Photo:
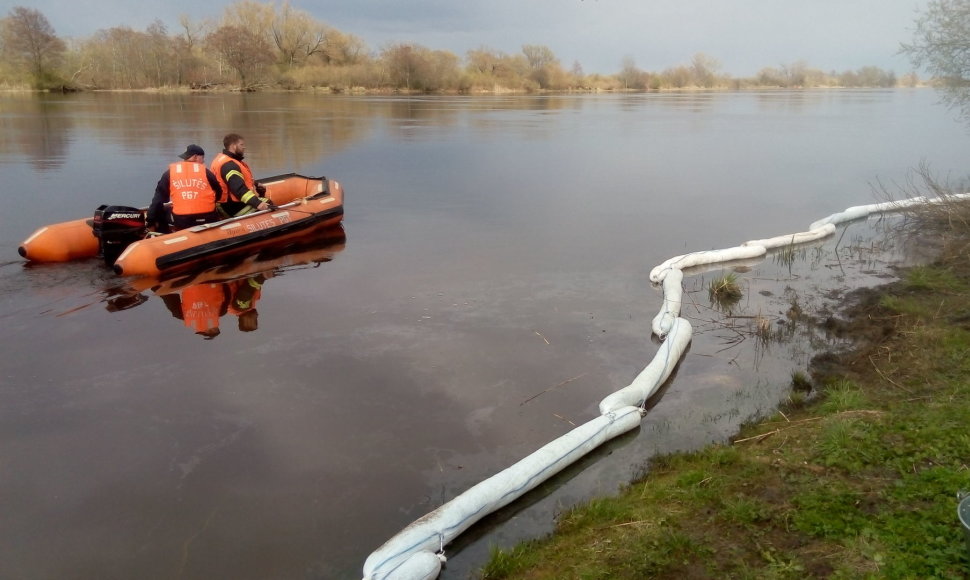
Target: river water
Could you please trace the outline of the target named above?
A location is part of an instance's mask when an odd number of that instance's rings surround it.
[[[629,383],[657,351],[649,326],[663,299],[647,278],[650,269],[673,255],[806,230],[810,222],[848,207],[883,201],[876,190],[905,185],[920,162],[946,178],[962,177],[970,138],[931,90],[491,97],[352,97],[299,94],[165,95],[161,94],[0,95],[0,171],[5,205],[0,225],[0,576],[12,578],[358,578],[365,557],[405,525],[595,415],[601,398]],[[727,307],[710,302],[706,288],[716,270],[688,276],[685,315],[696,327],[692,347],[636,432],[610,443],[533,493],[479,524],[448,547],[444,578],[467,578],[490,550],[551,531],[556,514],[584,499],[613,492],[660,454],[727,440],[742,422],[768,413],[785,399],[793,371],[805,372],[814,353],[839,344],[790,318],[793,306],[813,312],[836,308],[847,290],[891,278],[891,265],[923,259],[911,249],[891,243],[899,219],[888,217],[843,225],[832,239],[739,268],[744,298]],[[179,317],[188,284],[155,288],[113,276],[97,262],[30,265],[17,257],[17,245],[41,225],[91,215],[99,204],[147,205],[160,173],[189,142],[201,145],[212,159],[227,132],[242,133],[257,177],[292,172],[336,178],[347,190],[343,228],[309,244],[208,276],[264,273],[256,323],[228,311],[215,338],[197,335]],[[755,315],[772,323],[769,340],[751,334]]]

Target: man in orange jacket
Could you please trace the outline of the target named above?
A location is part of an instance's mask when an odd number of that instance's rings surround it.
[[[245,140],[241,135],[230,133],[223,139],[224,149],[212,162],[211,170],[217,177],[221,187],[218,200],[220,211],[224,217],[235,217],[256,211],[270,209],[270,204],[268,200],[259,196],[265,193],[266,189],[255,181],[250,167],[243,161],[246,147]]]
[[[179,157],[182,161],[170,164],[157,183],[154,195],[146,216],[149,228],[164,233],[220,220],[220,216],[216,209],[216,198],[221,186],[217,177],[204,164],[204,150],[196,144],[190,144]],[[165,206],[171,202],[171,223],[167,218]]]

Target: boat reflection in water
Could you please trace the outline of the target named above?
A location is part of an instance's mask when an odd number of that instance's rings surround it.
[[[146,277],[133,280],[118,294],[108,299],[106,308],[111,311],[128,309],[147,302],[151,293],[159,297],[173,317],[181,320],[188,329],[208,340],[217,337],[222,331],[221,319],[226,316],[234,316],[239,332],[250,332],[258,329],[258,306],[265,284],[274,277],[288,270],[304,267],[317,267],[331,260],[345,248],[346,238],[342,226],[331,226],[306,237],[311,242],[262,247],[258,253],[204,269],[162,278]]]
[[[220,335],[220,318],[228,314],[234,315],[238,321],[238,329],[243,332],[255,331],[258,327],[258,313],[256,306],[261,295],[262,287],[266,280],[274,275],[274,270],[252,276],[248,276],[227,282],[210,282],[193,285],[184,288],[180,291],[161,295],[161,299],[174,317],[183,321],[184,325],[208,340]]]

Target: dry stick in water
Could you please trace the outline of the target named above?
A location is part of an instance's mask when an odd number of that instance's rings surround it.
[[[589,373],[583,373],[581,374],[561,382],[538,393],[530,397],[521,403],[520,402],[520,407],[527,403],[537,398],[542,395],[559,387],[579,379],[583,377]]]
[[[574,427],[577,425],[572,421],[565,417],[556,413],[553,413],[553,416],[565,422]]]

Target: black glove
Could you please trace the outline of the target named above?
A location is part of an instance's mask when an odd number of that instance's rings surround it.
[[[266,187],[261,184],[257,183],[255,186],[255,190],[258,195],[262,196],[266,191]]]

